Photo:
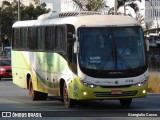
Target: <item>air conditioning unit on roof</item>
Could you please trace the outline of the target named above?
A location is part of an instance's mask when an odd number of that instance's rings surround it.
[[[65,12],[59,13],[54,12],[40,15],[38,18],[39,19],[46,19],[57,18],[61,17],[60,18],[64,17],[77,16],[91,15],[101,15],[101,12],[87,11],[81,11],[77,12],[79,11],[73,12],[75,11],[71,12],[73,11],[69,12]]]

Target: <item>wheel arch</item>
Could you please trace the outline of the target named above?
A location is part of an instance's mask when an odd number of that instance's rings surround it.
[[[63,78],[61,78],[59,83],[60,89],[60,95],[62,98],[63,94],[63,88],[65,81]]]
[[[26,77],[27,89],[29,89],[29,81],[31,77],[30,73],[27,73]]]

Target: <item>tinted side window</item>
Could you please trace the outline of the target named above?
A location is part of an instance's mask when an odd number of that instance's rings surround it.
[[[18,45],[19,39],[19,28],[15,28],[14,30],[13,43],[13,49],[16,49],[20,46]]]
[[[65,49],[66,39],[65,30],[65,26],[57,26],[56,29],[56,50],[59,51],[64,51]]]
[[[44,50],[45,48],[45,27],[38,27],[37,30],[37,46],[38,50]]]
[[[24,38],[23,33],[23,28],[20,28],[20,38],[19,43],[20,47],[18,48],[23,49],[23,42],[24,44],[23,40],[24,40],[23,36]]]
[[[46,28],[46,32],[45,36],[46,34],[45,39],[45,46],[46,50],[54,50],[55,40],[55,26],[50,26],[52,27],[49,26],[47,27]]]
[[[22,34],[23,36],[23,40],[24,44],[23,42],[23,48],[24,50],[28,49],[28,28],[23,28]]]
[[[29,45],[29,49],[33,50],[36,49],[36,28],[34,27],[30,28],[28,30],[28,39]]]

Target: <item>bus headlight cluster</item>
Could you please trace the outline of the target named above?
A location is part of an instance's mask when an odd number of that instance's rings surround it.
[[[135,85],[139,87],[144,85],[147,81],[147,79],[144,80],[136,84]]]
[[[87,87],[91,88],[95,88],[97,86],[95,85],[90,83],[84,82],[86,81],[81,80],[81,83]]]

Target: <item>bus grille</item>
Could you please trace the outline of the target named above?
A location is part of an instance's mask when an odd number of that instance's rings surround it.
[[[127,88],[133,86],[131,85],[123,85],[121,86],[101,86],[99,87],[106,88]]]
[[[133,96],[137,94],[137,91],[128,91],[126,92],[122,92],[122,94],[111,94],[111,92],[94,92],[95,96],[98,97],[116,97],[120,96],[118,97],[123,96]]]

